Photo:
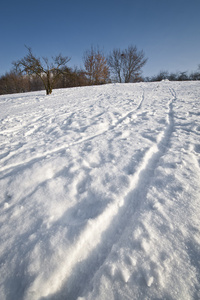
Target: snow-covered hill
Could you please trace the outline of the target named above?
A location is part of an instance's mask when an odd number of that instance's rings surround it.
[[[61,300],[148,299],[200,299],[200,82],[160,82],[158,83],[114,84],[102,86],[75,88],[63,90],[54,90],[50,97],[41,92],[0,96],[0,103],[0,250],[0,300]]]

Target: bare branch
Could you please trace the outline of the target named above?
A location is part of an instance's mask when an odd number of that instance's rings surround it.
[[[41,60],[35,56],[33,54],[31,48],[26,46],[28,53],[24,58],[13,63],[16,69],[22,73],[24,73],[30,75],[34,75],[41,79],[44,85],[47,94],[51,94],[53,88],[61,73],[62,74],[63,73],[63,69],[70,60],[70,58],[66,57],[65,57],[60,54],[54,58],[53,57],[51,62],[47,57],[42,57],[44,64],[42,64]]]
[[[108,58],[108,63],[112,72],[115,76],[118,82],[132,82],[137,81],[137,79],[141,72],[142,67],[143,67],[147,60],[145,56],[143,51],[138,51],[136,46],[130,46],[126,49],[122,51],[119,49],[114,49],[112,53],[111,52]]]
[[[91,49],[86,51],[83,58],[84,64],[90,84],[99,84],[106,83],[108,79],[109,75],[109,69],[107,63],[107,61],[102,51],[99,50],[99,48],[95,49],[92,45]]]

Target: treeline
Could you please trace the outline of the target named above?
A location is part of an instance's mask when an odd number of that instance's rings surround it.
[[[142,68],[145,64],[147,60],[143,51],[139,51],[136,46],[131,45],[126,49],[115,49],[106,57],[103,52],[99,47],[92,47],[84,53],[83,60],[84,68],[82,69],[68,67],[69,57],[60,55],[49,59],[45,57],[39,58],[34,55],[31,48],[27,47],[28,53],[20,60],[13,62],[13,68],[11,71],[0,77],[0,94],[20,93],[45,89],[47,94],[51,94],[53,88],[64,88],[82,86],[103,84],[113,82],[134,82],[141,81]]]
[[[44,90],[44,86],[43,81],[34,74],[30,75],[22,73],[13,69],[13,70],[0,77],[0,95],[6,94],[19,93],[34,91]],[[63,72],[57,81],[54,86],[54,88],[66,88],[71,87],[84,86],[89,85],[89,81],[84,70],[79,70],[75,68],[65,68],[64,67]]]
[[[71,58],[60,54],[50,59],[45,57],[39,58],[34,55],[31,48],[26,47],[28,51],[27,55],[17,61],[13,62],[13,67],[11,71],[0,77],[0,95],[5,94],[19,93],[42,90],[45,89],[47,95],[51,93],[54,88],[63,88],[102,84],[114,82],[125,83],[146,81],[144,82],[149,82],[166,80],[175,81],[200,80],[200,64],[197,71],[189,74],[185,72],[170,73],[167,71],[160,71],[159,74],[151,77],[142,77],[142,67],[146,64],[147,60],[143,51],[139,51],[136,46],[131,45],[124,49],[114,49],[108,56],[104,56],[104,52],[97,47],[92,47],[84,53],[83,58],[84,69],[78,69],[77,67],[71,68],[67,65]]]
[[[144,78],[144,81],[149,82],[153,82],[165,80],[174,81],[193,81],[200,80],[200,64],[199,67],[197,71],[189,73],[186,71],[182,72],[170,73],[167,71],[160,71],[159,74],[151,77],[148,77]]]

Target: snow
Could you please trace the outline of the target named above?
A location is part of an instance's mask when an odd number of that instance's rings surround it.
[[[77,299],[81,300],[128,299],[200,299],[200,109],[200,82],[175,82],[164,81],[155,83],[117,84],[56,90],[49,96],[45,96],[45,91],[38,92],[0,96],[0,209],[0,299],[12,300]]]

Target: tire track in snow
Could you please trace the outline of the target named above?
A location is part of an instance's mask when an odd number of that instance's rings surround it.
[[[67,299],[76,299],[80,296],[83,296],[95,274],[103,264],[112,249],[113,245],[117,243],[129,223],[130,218],[139,218],[139,214],[140,208],[145,201],[148,190],[156,168],[160,159],[165,153],[169,146],[170,138],[174,128],[173,102],[177,99],[174,90],[170,90],[173,98],[168,102],[167,125],[164,131],[158,136],[157,143],[152,146],[146,153],[136,172],[130,178],[130,186],[125,192],[112,203],[108,204],[102,214],[95,219],[88,220],[87,224],[75,243],[68,249],[66,249],[67,257],[63,258],[63,263],[53,273],[49,278],[39,276],[29,290],[27,296],[31,295],[32,299],[37,299],[43,296],[43,299],[63,299],[63,297]],[[141,105],[137,106],[139,110]]]

